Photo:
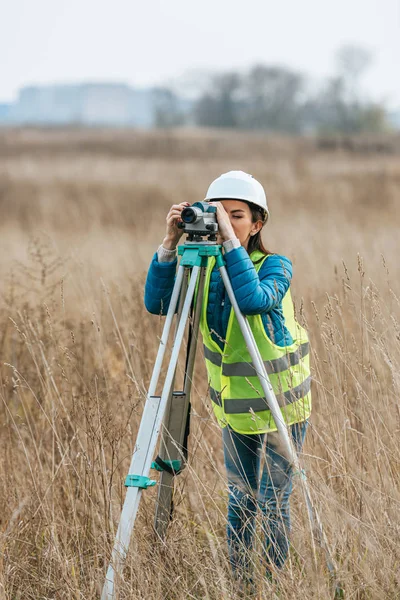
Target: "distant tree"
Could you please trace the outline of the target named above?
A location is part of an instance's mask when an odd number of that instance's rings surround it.
[[[299,133],[302,128],[302,93],[304,81],[302,75],[283,67],[257,65],[251,69],[244,79],[242,85],[242,108],[240,112],[240,126],[249,129],[262,129],[270,131],[280,131],[290,133]]]
[[[306,113],[308,117],[314,124],[316,128],[323,132],[340,132],[345,133],[376,132],[383,131],[386,127],[385,108],[371,102],[363,96],[361,85],[361,79],[371,63],[372,59],[370,52],[358,46],[343,46],[337,53],[336,59],[337,67],[337,73],[325,83],[322,89],[315,98],[308,101]]]
[[[194,110],[194,115],[196,124],[203,126],[230,128],[236,127],[238,123],[237,112],[237,95],[240,85],[240,79],[237,73],[232,72],[217,75],[212,77],[210,83],[209,90],[201,96],[195,105]]]
[[[212,77],[207,92],[202,94],[194,107],[195,123],[201,126],[222,127],[240,127],[246,129],[258,129],[296,133],[301,132],[302,122],[302,99],[303,77],[299,74],[285,68],[257,65],[242,76],[234,72],[227,73]]]
[[[185,124],[185,116],[181,109],[178,96],[173,91],[166,87],[161,87],[153,89],[154,116],[155,126],[160,128],[175,127]]]
[[[220,112],[218,99],[209,93],[205,93],[199,98],[194,107],[194,120],[196,124],[202,127],[220,127]]]
[[[191,121],[200,126],[253,129],[292,134],[317,131],[350,133],[365,132],[380,132],[386,128],[386,114],[385,107],[371,101],[363,94],[361,85],[362,79],[372,60],[370,52],[361,47],[348,45],[339,49],[336,58],[336,72],[316,90],[311,90],[307,78],[302,74],[286,67],[257,64],[244,73],[229,72],[216,75],[208,74],[209,82],[207,86],[207,73],[202,70],[197,89],[202,91],[194,104]],[[191,89],[196,89],[196,75],[191,80]]]
[[[353,99],[357,98],[359,91],[359,83],[360,79],[372,62],[372,55],[370,51],[362,47],[353,45],[344,45],[336,52],[336,60],[338,75],[342,80],[348,92],[352,94]]]
[[[384,107],[380,105],[376,104],[371,104],[363,109],[361,122],[362,124],[361,130],[365,132],[372,133],[381,133],[389,129],[389,125],[386,111]]]
[[[306,120],[311,129],[315,128],[323,132],[332,132],[337,131],[348,132],[353,131],[356,127],[353,111],[349,111],[343,83],[343,80],[339,77],[332,77],[325,82],[322,88],[314,98],[309,98],[306,103],[304,112]]]

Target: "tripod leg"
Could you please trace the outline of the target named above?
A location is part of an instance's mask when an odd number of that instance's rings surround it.
[[[171,297],[170,303],[165,322],[161,338],[157,355],[152,374],[149,386],[147,397],[150,397],[155,395],[162,364],[163,361],[172,324],[175,313],[176,305],[177,307],[180,291],[183,287],[184,267],[179,266],[176,279]]]
[[[178,272],[161,340],[145,406],[131,463],[128,478],[135,480],[134,487],[128,487],[110,563],[102,593],[102,600],[113,600],[115,573],[121,574],[128,549],[130,540],[136,517],[142,489],[154,484],[148,478],[152,460],[154,454],[161,425],[174,377],[180,349],[184,335],[185,328],[194,294],[200,267],[193,267],[191,279],[183,305],[182,312],[173,346],[161,397],[154,396],[156,389],[171,325],[183,279],[184,267],[180,266]]]
[[[157,501],[156,505],[154,525],[156,532],[160,539],[164,539],[168,525],[172,515],[172,510],[173,482],[175,475],[174,471],[178,473],[182,464],[182,448],[179,443],[180,439],[181,421],[186,420],[185,409],[185,396],[184,392],[173,392],[171,399],[171,403],[168,418],[165,422],[165,429],[163,432],[163,446],[160,448],[159,457],[170,465],[173,470],[170,472],[163,470],[160,475]]]
[[[247,320],[240,310],[238,305],[225,267],[221,265],[220,270],[222,278],[245,341],[254,366],[258,376],[269,407],[277,427],[281,439],[287,451],[287,454],[296,472],[302,475],[301,479],[310,522],[313,530],[316,534],[321,546],[325,552],[327,565],[329,572],[335,583],[336,588],[335,595],[341,587],[337,579],[337,566],[331,552],[317,511],[312,501],[307,480],[303,470],[302,471],[297,453],[289,434],[288,430],[280,409],[259,351],[254,338],[253,333]]]
[[[171,390],[165,413],[160,446],[158,457],[163,461],[176,461],[178,458],[171,445],[171,440],[179,439],[179,432],[176,425],[176,415],[180,415],[183,411],[184,398],[182,392],[175,392]],[[155,520],[155,528],[160,537],[162,524],[165,522],[165,530],[168,523],[170,511],[170,505],[172,502],[172,484],[173,474],[164,470],[161,473],[159,481],[158,498],[156,505]],[[178,329],[178,325],[182,311],[184,299],[186,296],[189,278],[189,271],[187,268],[184,273],[179,305],[177,315],[177,323],[175,333],[175,338]],[[172,390],[175,382],[175,376],[172,386]]]
[[[187,434],[188,421],[190,417],[190,395],[201,312],[205,278],[205,269],[201,268],[198,293],[192,321],[190,328],[185,370],[184,387],[183,392],[173,392],[166,416],[162,443],[159,454],[160,458],[164,461],[176,461],[176,465],[183,463],[185,451],[185,438]],[[165,538],[166,531],[172,515],[173,499],[173,485],[174,473],[163,470],[160,477],[155,517],[155,530],[161,539]]]

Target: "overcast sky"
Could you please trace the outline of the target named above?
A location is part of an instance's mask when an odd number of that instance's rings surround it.
[[[350,43],[361,45],[372,52],[374,61],[364,81],[364,89],[372,98],[386,100],[391,107],[400,107],[400,0],[139,0],[0,0],[0,101],[9,101],[16,97],[18,89],[27,84],[91,81],[119,81],[141,86],[168,81],[191,69],[242,69],[259,62],[286,65],[317,78],[333,72],[335,51],[342,45]]]

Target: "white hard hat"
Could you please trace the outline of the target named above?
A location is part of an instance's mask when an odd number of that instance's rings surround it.
[[[266,213],[266,219],[269,214],[265,192],[263,186],[250,174],[238,170],[225,173],[221,175],[210,184],[204,201],[209,201],[223,199],[231,199],[242,200],[256,205],[262,208]]]

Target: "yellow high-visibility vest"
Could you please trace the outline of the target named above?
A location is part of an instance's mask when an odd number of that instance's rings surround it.
[[[271,432],[277,430],[276,426],[267,404],[260,382],[253,365],[237,320],[232,307],[229,319],[223,351],[212,338],[207,322],[207,308],[211,273],[215,265],[215,257],[209,259],[206,274],[200,328],[203,338],[205,359],[214,413],[221,427],[229,426],[238,433],[246,434]],[[289,288],[282,301],[282,308],[286,326],[294,340],[291,345],[282,347],[276,345],[267,335],[260,314],[247,317],[285,421],[289,425],[306,420],[311,414],[311,382],[309,358],[309,340],[306,332],[295,319],[293,304]],[[264,261],[269,257],[256,250],[250,256],[258,273]]]

